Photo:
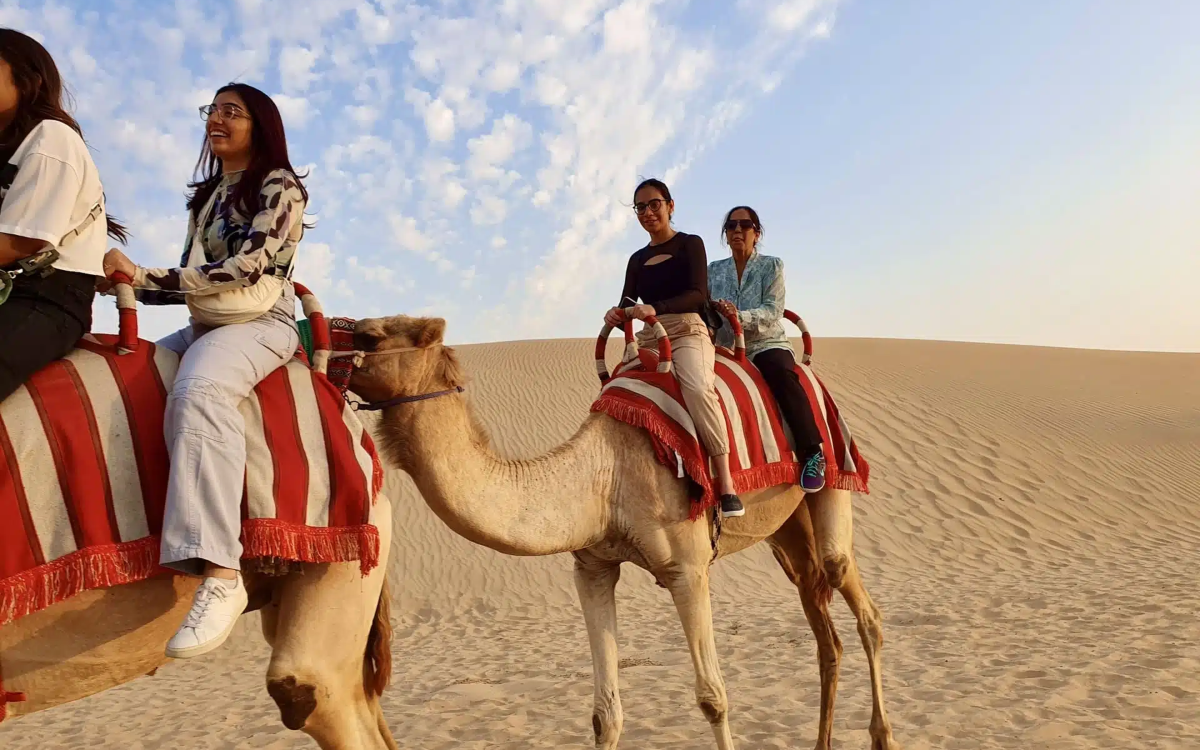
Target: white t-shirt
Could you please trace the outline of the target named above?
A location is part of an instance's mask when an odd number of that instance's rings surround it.
[[[103,211],[103,190],[96,167],[82,138],[67,125],[55,120],[46,120],[36,125],[15,152],[10,161],[18,169],[6,191],[0,183],[0,232],[45,241],[58,250],[60,257],[53,265],[59,269],[103,276],[103,257],[107,248],[107,218]],[[68,235],[85,221],[99,203],[100,214],[77,234]],[[12,170],[8,165],[0,165],[3,169]]]

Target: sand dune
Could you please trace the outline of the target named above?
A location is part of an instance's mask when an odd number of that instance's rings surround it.
[[[856,553],[868,586],[885,616],[885,689],[894,731],[906,749],[1200,748],[1200,495],[1200,355],[1138,354],[905,341],[818,340],[817,367],[837,397],[873,467],[871,496],[856,496]],[[428,750],[590,748],[591,667],[566,555],[537,559],[508,558],[452,536],[424,505],[405,476],[391,473],[387,491],[398,509],[390,564],[396,626],[394,676],[383,707],[401,747]],[[165,666],[155,677],[0,726],[0,748],[310,748],[309,738],[283,728],[263,688],[266,652],[249,615],[236,640],[209,658]],[[741,748],[803,748],[814,744],[819,696],[815,646],[794,592],[762,545],[716,566],[713,594],[720,655],[729,690],[733,730]],[[461,346],[474,404],[502,453],[531,456],[569,437],[596,393],[589,340]],[[691,667],[670,599],[641,572],[625,565],[619,593],[626,748],[691,749],[713,747],[707,726],[693,701]],[[835,731],[836,747],[869,748],[870,696],[867,669],[849,610],[835,601],[834,618],[845,645]]]

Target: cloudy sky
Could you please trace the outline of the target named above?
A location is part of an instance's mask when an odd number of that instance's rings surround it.
[[[193,2],[136,0],[0,1],[0,23],[37,35],[58,59],[105,183],[110,209],[134,229],[130,255],[148,265],[176,264],[185,229],[183,195],[201,145],[203,126],[196,109],[225,81],[245,80],[273,94],[285,116],[293,162],[307,171],[315,228],[306,235],[295,278],[319,291],[328,312],[356,317],[402,312],[443,315],[452,342],[593,335],[618,295],[626,257],[645,241],[628,203],[639,175],[665,176],[676,194],[678,227],[703,236],[711,259],[724,255],[718,230],[725,208],[740,202],[759,207],[767,232],[763,249],[786,260],[789,307],[801,313],[817,336],[887,336],[1132,349],[1200,350],[1200,19],[1200,3],[1181,0],[1143,4],[1098,0],[897,3],[880,0],[250,0]],[[151,308],[142,313],[142,335],[155,338],[182,323],[181,311]],[[113,330],[110,298],[98,302],[97,330]]]

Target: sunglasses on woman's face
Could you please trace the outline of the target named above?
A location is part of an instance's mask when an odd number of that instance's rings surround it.
[[[725,223],[724,228],[726,232],[732,232],[739,228],[744,231],[748,231],[755,228],[755,225],[753,221],[748,219],[734,220],[730,219]]]

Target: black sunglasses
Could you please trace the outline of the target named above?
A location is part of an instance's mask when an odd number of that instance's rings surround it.
[[[725,222],[724,229],[727,232],[732,232],[739,228],[745,231],[756,228],[753,220],[746,219],[736,220],[731,219]]]

